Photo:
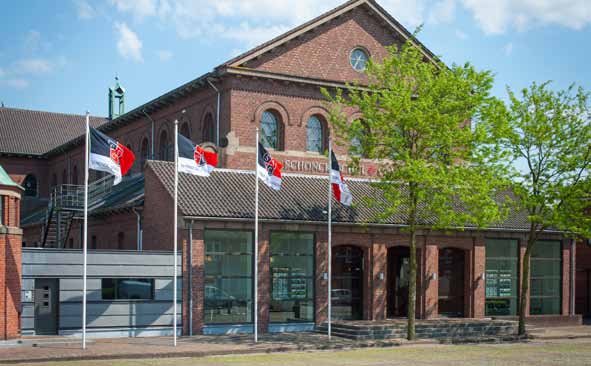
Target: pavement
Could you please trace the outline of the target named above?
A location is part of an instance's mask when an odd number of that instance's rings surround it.
[[[336,337],[329,341],[326,335],[315,333],[282,333],[260,335],[258,343],[254,343],[252,335],[235,335],[179,337],[176,347],[172,347],[172,337],[130,338],[99,339],[89,340],[86,350],[82,350],[80,340],[76,338],[60,337],[41,338],[37,337],[24,337],[20,343],[0,343],[0,364],[9,364],[39,362],[120,359],[142,359],[214,356],[321,350],[337,350],[375,347],[387,347],[440,344],[436,339],[411,341],[401,339],[392,339],[380,341],[357,341]],[[536,328],[530,330],[529,340],[552,340],[556,339],[591,338],[591,326],[572,326],[568,327]]]

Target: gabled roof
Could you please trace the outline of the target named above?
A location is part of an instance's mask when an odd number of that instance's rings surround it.
[[[210,177],[202,177],[180,173],[179,178],[179,210],[187,218],[252,220],[254,216],[254,196],[255,176],[253,171],[244,171],[224,169],[219,169],[214,171]],[[327,221],[326,217],[328,176],[311,176],[295,174],[283,174],[282,185],[279,193],[260,183],[260,201],[259,217],[263,220],[316,223],[323,223]],[[333,222],[344,224],[370,224],[397,226],[403,226],[407,221],[403,210],[384,221],[376,220],[381,210],[379,207],[370,207],[363,202],[364,197],[373,197],[379,200],[382,195],[379,189],[371,185],[371,180],[348,178],[347,183],[353,195],[354,207],[346,207],[333,201]],[[149,161],[145,167],[153,172],[172,198],[174,186],[174,162]],[[513,211],[504,221],[490,226],[488,230],[507,231],[524,231],[529,229],[526,213]],[[433,219],[428,215],[423,215],[424,224],[428,224]],[[468,225],[467,229],[477,229]]]
[[[228,67],[238,67],[247,62],[303,34],[343,14],[361,6],[367,6],[373,13],[379,17],[394,31],[401,35],[405,39],[412,39],[412,34],[374,0],[351,0],[285,33],[280,35],[275,38],[237,56],[221,65]],[[417,40],[412,40],[428,59],[432,59],[436,58],[430,50]]]
[[[69,114],[38,111],[12,108],[0,107],[0,153],[17,155],[38,156],[45,154],[58,147],[83,134],[85,127],[85,116]],[[90,126],[97,127],[105,124],[109,120],[99,117],[90,117]]]

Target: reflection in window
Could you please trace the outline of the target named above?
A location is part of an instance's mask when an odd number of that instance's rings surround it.
[[[278,149],[278,121],[276,115],[269,111],[264,111],[261,118],[261,129],[262,143],[264,147],[269,148]]]
[[[311,116],[308,121],[307,128],[307,151],[314,152],[323,153],[323,131],[322,124],[320,120],[317,116]]]
[[[35,176],[31,174],[30,174],[26,176],[24,180],[23,185],[25,189],[25,196],[36,197],[38,193],[37,180]]]
[[[270,322],[291,322],[314,321],[314,239],[313,234],[303,233],[272,233],[270,244],[270,264],[272,287],[272,294],[270,306]]]
[[[205,323],[211,324],[216,323],[245,323],[252,322],[253,296],[252,286],[253,258],[252,254],[253,248],[252,233],[247,231],[228,231],[208,230],[204,232],[205,250],[205,261],[204,265],[205,273]]]
[[[502,316],[517,315],[518,293],[518,286],[519,274],[518,270],[519,262],[518,240],[486,239],[486,263],[485,284],[486,292],[485,315],[490,316]]]
[[[101,280],[101,288],[102,300],[153,300],[154,296],[154,279],[119,279],[105,278]]]
[[[561,282],[562,278],[561,274],[562,270],[561,255],[561,243],[558,241],[539,241],[534,244],[531,256],[530,297],[530,315],[536,315],[557,314],[561,314]]]

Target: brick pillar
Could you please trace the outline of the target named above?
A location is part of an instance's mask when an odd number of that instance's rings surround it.
[[[475,318],[483,318],[485,310],[485,286],[484,279],[480,276],[485,272],[486,252],[485,240],[483,236],[479,236],[474,239],[474,244],[472,252],[472,266],[473,270],[472,279],[472,312],[471,316]]]
[[[373,264],[372,245],[367,247],[362,247],[363,253],[363,287],[362,293],[363,299],[363,320],[370,320],[372,316],[372,287],[373,289],[372,280],[372,270]]]
[[[521,296],[522,290],[523,292],[521,284],[523,276],[523,272],[524,258],[527,246],[527,241],[526,239],[522,239],[521,241],[520,239],[520,256],[519,260],[520,266],[519,292],[519,296]],[[526,317],[530,315],[530,307],[529,303],[530,301],[529,294],[530,293],[526,294],[526,308],[525,315]],[[529,286],[531,289],[531,282],[530,282]],[[530,267],[530,275],[531,273],[531,265]],[[530,281],[529,278],[528,277],[528,282]]]
[[[386,318],[386,314],[387,280],[387,248],[385,244],[374,242],[372,251],[373,259],[372,277],[373,293],[371,311],[371,320],[382,320]]]
[[[202,334],[204,322],[204,288],[205,284],[204,273],[205,246],[203,234],[203,226],[195,228],[196,224],[193,228],[192,263],[192,285],[193,307],[192,312],[193,334]]]
[[[5,187],[0,185],[0,197],[5,200],[2,208],[5,212],[0,213],[5,218],[4,225],[0,225],[0,340],[14,339],[20,337],[21,286],[22,268],[22,231],[19,227],[18,207],[20,204],[20,189],[13,186]]]
[[[328,281],[324,279],[324,275],[328,270],[328,241],[326,232],[317,232],[315,235],[315,283],[315,324],[319,325],[326,321],[327,321],[327,308],[328,304],[327,300],[328,296]]]
[[[438,318],[438,247],[435,241],[430,238],[426,239],[424,266],[424,271],[423,271],[425,280],[424,283],[424,318],[427,319]],[[431,279],[431,274],[435,272],[436,279]]]
[[[259,233],[259,241],[258,246],[259,250],[258,277],[258,331],[261,333],[266,333],[268,329],[270,313],[270,296],[271,290],[270,267],[270,234],[269,230],[261,230]]]
[[[570,296],[570,249],[571,247],[569,238],[562,241],[562,307],[562,315],[569,316]]]

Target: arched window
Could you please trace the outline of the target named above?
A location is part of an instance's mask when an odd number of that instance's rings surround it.
[[[68,180],[67,171],[66,169],[63,169],[62,174],[62,184],[68,184]]]
[[[180,134],[187,138],[191,139],[190,133],[189,124],[185,122],[185,123],[182,124],[180,130]]]
[[[364,120],[359,119],[353,121],[351,125],[352,129],[358,132],[357,136],[354,136],[350,141],[349,153],[354,156],[366,158],[368,157],[367,143],[365,146],[362,144],[362,140],[363,136],[368,136],[371,132],[368,126]]]
[[[78,185],[78,170],[76,164],[73,168],[72,175],[72,184],[74,185]]]
[[[261,119],[261,142],[264,147],[276,149],[278,150],[280,147],[279,131],[280,129],[279,121],[276,115],[272,112],[267,110],[263,112]]]
[[[123,232],[119,232],[118,234],[117,241],[118,249],[120,250],[124,249],[124,234]]]
[[[169,145],[167,131],[163,130],[160,135],[159,154],[159,156],[160,160],[167,161],[169,160]]]
[[[36,197],[38,194],[37,178],[34,175],[30,174],[25,177],[23,184],[25,191],[24,195],[27,196],[32,197]]]
[[[312,116],[308,119],[307,128],[307,151],[314,152],[323,153],[325,147],[324,140],[324,132],[323,125],[320,119],[316,116]]]
[[[203,121],[202,140],[204,142],[213,142],[215,134],[214,127],[213,117],[211,113],[207,113]]]
[[[149,143],[147,138],[144,138],[141,144],[141,157],[140,155],[141,161],[140,159],[141,164],[140,166],[142,170],[143,171],[145,163],[149,158]]]

